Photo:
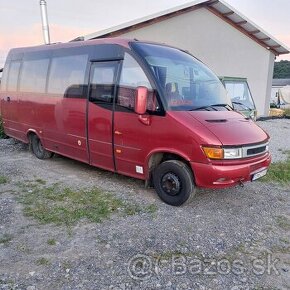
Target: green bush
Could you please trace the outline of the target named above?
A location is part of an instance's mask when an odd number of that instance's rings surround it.
[[[0,118],[0,138],[5,138],[6,136],[4,132],[3,123],[1,115]]]

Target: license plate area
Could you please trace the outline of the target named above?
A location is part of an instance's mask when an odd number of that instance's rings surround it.
[[[252,181],[254,181],[266,175],[267,173],[267,169],[263,169],[265,170],[262,170],[256,173],[252,176]]]

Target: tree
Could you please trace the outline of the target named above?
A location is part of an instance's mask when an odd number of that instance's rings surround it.
[[[275,62],[274,67],[274,71],[273,78],[276,79],[283,79],[290,78],[290,61],[284,60],[279,61],[281,62]]]

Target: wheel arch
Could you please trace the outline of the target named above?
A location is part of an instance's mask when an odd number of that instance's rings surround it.
[[[33,135],[37,135],[40,139],[40,137],[36,130],[34,129],[28,129],[26,133],[27,142],[30,143],[31,139],[32,134]]]
[[[152,178],[152,173],[157,166],[163,162],[169,160],[179,160],[187,164],[192,173],[194,179],[194,173],[191,167],[190,162],[190,158],[186,155],[181,152],[174,150],[163,149],[159,149],[151,152],[148,155],[146,159],[147,170],[147,174],[146,179],[150,181]]]

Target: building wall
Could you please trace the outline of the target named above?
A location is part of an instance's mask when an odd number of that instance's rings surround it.
[[[122,37],[131,38],[136,38],[140,40],[150,40],[169,44],[189,51],[206,64],[219,76],[247,77],[259,115],[268,115],[269,106],[271,94],[271,89],[274,61],[275,55],[269,51],[229,24],[205,8],[201,8],[196,10],[170,18],[166,20],[126,33],[122,34]]]

